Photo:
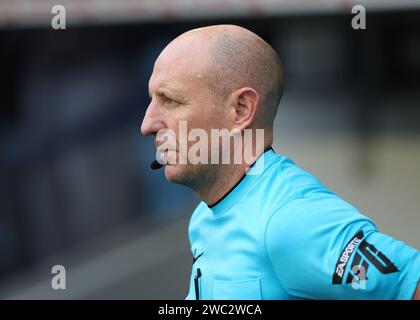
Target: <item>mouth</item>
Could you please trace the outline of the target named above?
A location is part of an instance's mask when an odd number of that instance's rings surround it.
[[[177,150],[175,149],[162,149],[164,150],[159,150],[160,153],[164,155],[166,155],[170,152],[177,152]]]
[[[176,149],[168,149],[170,148],[163,149],[159,149],[158,147],[159,156],[162,161],[167,165],[172,164],[170,163],[174,162],[177,151]]]

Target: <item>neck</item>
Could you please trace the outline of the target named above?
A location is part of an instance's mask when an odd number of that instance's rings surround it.
[[[259,157],[270,144],[266,146],[261,150],[256,151],[254,148],[252,160],[249,164],[245,163],[239,164],[222,164],[215,167],[213,172],[209,172],[209,177],[201,180],[201,184],[195,188],[195,192],[199,198],[210,206],[215,204],[234,188],[237,183],[242,179],[253,162],[257,160]]]
[[[243,165],[220,165],[218,169],[218,173],[219,174],[215,175],[216,179],[210,183],[200,190],[196,190],[196,193],[200,199],[207,203],[210,206],[214,204],[220,200],[225,195],[242,179],[246,172],[247,166],[242,164]]]

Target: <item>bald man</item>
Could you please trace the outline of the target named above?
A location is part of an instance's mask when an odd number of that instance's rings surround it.
[[[273,140],[273,123],[283,91],[283,69],[278,55],[263,39],[246,29],[231,25],[217,25],[192,30],[179,36],[164,49],[156,61],[149,84],[150,101],[141,128],[142,134],[154,136],[157,149],[157,158],[154,169],[164,165],[165,176],[169,181],[186,186],[193,190],[202,201],[193,212],[189,226],[189,236],[193,258],[192,271],[187,299],[412,299],[415,295],[420,273],[420,253],[405,244],[379,232],[373,222],[324,186],[314,177],[300,168],[291,160],[275,152],[271,147]],[[228,141],[229,148],[220,145],[223,135],[211,135],[215,130],[220,133],[225,129],[233,138]],[[200,147],[193,138],[198,136],[200,140]]]

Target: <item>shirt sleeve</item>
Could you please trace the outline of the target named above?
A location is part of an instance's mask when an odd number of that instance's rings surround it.
[[[418,283],[420,272],[420,255],[419,251],[377,230],[373,222],[346,202],[335,196],[323,196],[315,199],[301,198],[291,201],[273,213],[266,226],[265,235],[265,244],[268,257],[279,281],[289,294],[298,299],[412,299]]]

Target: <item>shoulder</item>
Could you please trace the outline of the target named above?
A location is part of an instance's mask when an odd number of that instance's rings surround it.
[[[265,226],[264,239],[265,250],[271,263],[280,268],[296,264],[301,264],[299,268],[303,274],[310,268],[318,270],[323,268],[322,265],[329,263],[329,268],[333,268],[333,261],[329,257],[337,257],[348,241],[360,233],[367,235],[377,230],[376,226],[371,220],[349,204],[335,195],[323,194],[313,194],[291,200],[272,213]]]
[[[323,192],[315,192],[311,194],[296,197],[290,200],[275,210],[272,211],[265,225],[265,241],[268,246],[281,246],[284,242],[290,246],[291,241],[310,246],[315,243],[326,243],[326,241],[336,242],[340,239],[349,238],[361,230],[367,231],[376,229],[375,225],[371,219],[361,213],[355,208],[345,201],[336,195]]]
[[[352,237],[361,227],[375,229],[376,227],[373,222],[350,204],[328,189],[314,176],[298,166],[291,160],[281,155],[277,155],[276,161],[262,177],[259,184],[261,197],[258,206],[260,224],[262,228],[263,241],[269,246],[280,246],[285,243],[289,248],[293,245],[290,240],[295,239],[295,243],[301,243],[320,242],[326,239],[334,239],[345,236]]]
[[[333,220],[344,221],[347,219],[367,219],[355,208],[321,183],[318,178],[303,169],[297,165],[290,159],[277,153],[277,158],[275,162],[264,175],[260,181],[260,188],[259,192],[264,195],[262,203],[268,225],[271,220],[281,219],[283,221],[282,225],[303,223],[303,220],[307,226],[310,223],[321,224],[325,222]]]
[[[290,159],[280,154],[276,154],[276,160],[262,176],[258,184],[259,192],[264,195],[264,206],[267,211],[274,211],[283,206],[292,200],[297,199],[303,199],[308,195],[315,192],[329,194],[335,194],[329,190],[313,175],[297,165]]]

